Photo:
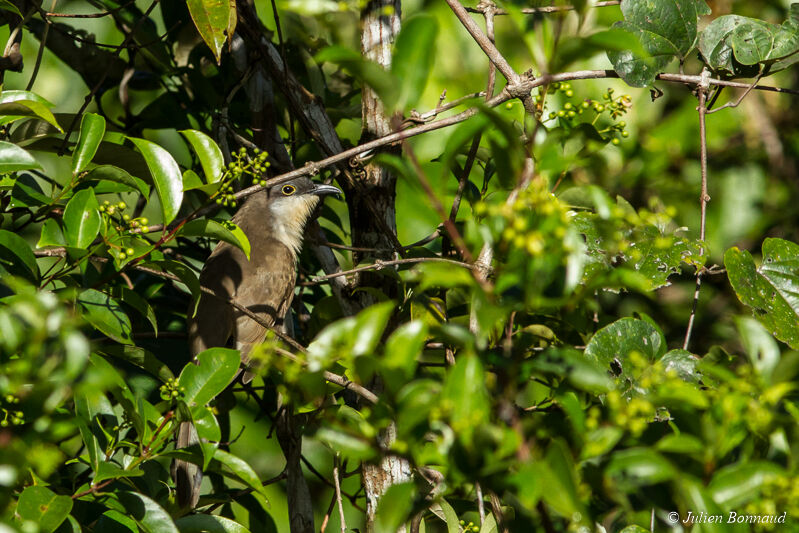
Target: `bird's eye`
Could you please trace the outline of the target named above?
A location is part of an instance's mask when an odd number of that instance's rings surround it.
[[[296,189],[294,186],[290,185],[284,185],[281,190],[282,192],[285,196],[289,196],[295,193]]]

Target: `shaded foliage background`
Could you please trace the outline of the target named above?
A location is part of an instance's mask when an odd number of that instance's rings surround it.
[[[262,374],[254,390],[230,383],[238,367],[238,354],[222,349],[205,352],[199,367],[186,366],[185,311],[200,294],[196,273],[218,239],[247,247],[247,240],[227,220],[235,210],[234,191],[329,155],[307,129],[257,42],[262,35],[327,113],[344,149],[361,143],[361,88],[368,83],[403,117],[431,109],[486,88],[486,58],[445,3],[405,1],[393,69],[387,75],[359,56],[359,2],[276,2],[281,37],[271,2],[239,2],[238,40],[203,42],[184,2],[25,2],[1,3],[0,42],[18,42],[24,69],[4,71],[0,110],[5,130],[0,148],[0,266],[3,270],[0,402],[0,505],[5,528],[75,531],[288,531],[283,453],[270,434],[280,392],[305,416],[303,458],[317,524],[338,528],[333,470],[339,472],[347,528],[365,527],[359,463],[396,453],[425,474],[389,490],[373,528],[389,532],[416,516],[426,530],[459,531],[481,524],[484,531],[575,531],[648,527],[653,508],[658,529],[669,527],[668,511],[796,514],[796,428],[798,209],[796,95],[752,91],[738,107],[708,116],[709,196],[706,240],[699,243],[700,144],[694,87],[660,81],[639,90],[617,79],[574,80],[532,92],[541,123],[535,126],[519,100],[481,111],[472,120],[403,141],[404,158],[383,152],[374,159],[398,177],[396,196],[397,239],[404,245],[436,237],[405,252],[414,262],[379,269],[372,281],[350,276],[339,298],[309,247],[302,254],[294,312],[301,352],[271,337],[259,352]],[[495,21],[496,45],[516,72],[548,73],[611,68],[606,52],[626,47],[592,36],[624,18],[618,6],[551,14],[524,14],[527,3],[509,1]],[[174,456],[188,457],[210,470],[198,514],[184,515],[172,501],[167,462]],[[710,2],[699,26],[730,13],[780,24],[790,16],[787,1]],[[346,200],[328,200],[318,219],[328,243],[346,246],[352,242],[350,187]],[[170,442],[178,417],[193,416],[208,442],[200,449],[178,453]],[[380,376],[379,402],[373,406],[324,379],[327,370],[368,387]],[[682,350],[698,267],[729,268],[704,276],[689,351]],[[497,255],[487,281],[466,268],[487,242]],[[332,249],[345,271],[385,252]],[[164,234],[160,225],[179,220],[220,198],[228,203]],[[86,13],[90,6],[113,14],[100,18],[47,18],[41,11]],[[795,89],[797,71],[788,67],[762,82]],[[535,156],[534,172],[515,201],[507,198],[525,172],[527,154]],[[440,226],[462,193],[455,223],[463,244]],[[481,135],[468,181],[457,192],[472,140]],[[398,437],[389,451],[379,447],[379,434],[395,421]],[[688,74],[701,72],[701,57],[693,48],[680,67]],[[350,318],[364,292],[380,303]],[[611,32],[610,37],[640,53],[649,46]],[[703,524],[694,531],[749,530],[748,526]],[[344,180],[342,173],[323,168],[320,177]],[[715,107],[739,94],[725,88]],[[252,148],[269,149],[268,168]],[[774,305],[773,287],[779,287],[785,303]],[[275,150],[275,129],[288,151]],[[459,264],[423,260],[445,257]]]

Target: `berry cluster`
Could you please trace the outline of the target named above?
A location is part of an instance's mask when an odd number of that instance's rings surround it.
[[[614,97],[614,89],[609,87],[602,97],[602,101],[587,99],[575,104],[567,101],[560,110],[549,112],[548,120],[564,120],[571,124],[575,123],[581,115],[587,112],[593,112],[593,118],[590,124],[595,124],[603,114],[607,114],[611,120],[615,121],[626,113],[632,105],[631,96],[626,94]],[[622,138],[626,138],[630,135],[626,128],[626,121],[619,121],[610,124],[602,130],[598,130],[600,134],[607,134],[611,136],[610,142],[615,145],[619,145]],[[575,94],[568,82],[555,82],[549,87],[560,92],[567,98],[572,98]],[[543,94],[539,94],[536,98],[536,103],[542,106]]]
[[[244,174],[248,174],[252,176],[254,185],[266,186],[267,182],[264,176],[267,170],[271,165],[267,160],[269,154],[256,148],[253,151],[255,157],[249,157],[246,148],[241,147],[238,152],[233,153],[233,159],[228,165],[222,179],[223,184],[214,197],[216,203],[226,207],[230,206],[235,208],[237,204],[232,183],[235,180],[241,178]]]
[[[117,231],[133,230],[137,230],[141,233],[145,233],[149,231],[148,223],[148,219],[144,217],[131,218],[130,214],[123,213],[127,208],[126,203],[121,201],[113,204],[106,200],[99,207],[100,213],[115,227]]]
[[[478,533],[480,530],[480,526],[476,525],[471,521],[467,522],[464,520],[460,520],[459,525],[461,526],[461,530],[465,533]]]
[[[0,407],[0,414],[2,414],[2,418],[0,421],[0,427],[17,426],[21,425],[25,423],[24,416],[24,412],[5,407]],[[4,403],[9,406],[14,405],[19,403],[19,398],[9,394],[4,397]]]
[[[179,386],[178,378],[171,378],[166,381],[166,383],[159,388],[159,393],[162,400],[167,401],[178,399],[185,391],[185,387]]]

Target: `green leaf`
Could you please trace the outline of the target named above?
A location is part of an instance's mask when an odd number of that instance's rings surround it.
[[[416,491],[413,482],[396,483],[389,487],[379,500],[375,516],[374,529],[375,533],[395,533],[406,520],[408,520],[413,509],[414,496]]]
[[[433,65],[435,56],[430,51],[435,49],[435,43],[438,31],[437,19],[428,15],[417,15],[403,22],[401,30],[396,40],[391,66],[391,72],[400,82],[398,90],[399,96],[394,105],[394,110],[402,110],[417,103],[423,92]]]
[[[586,516],[577,491],[578,483],[577,473],[573,458],[566,443],[559,439],[552,442],[547,450],[542,470],[543,478],[542,482],[544,489],[541,495],[545,502],[563,516],[571,517],[576,513]]]
[[[17,15],[21,18],[24,18],[20,12],[16,6],[8,0],[0,0],[0,9],[11,11]]]
[[[222,450],[218,449],[214,452],[214,457],[210,467],[213,470],[218,471],[224,474],[231,474],[250,488],[266,497],[266,491],[257,475],[250,465],[242,459]],[[222,465],[226,469],[221,469]]]
[[[53,106],[50,102],[38,95],[27,91],[17,90],[7,90],[0,92],[0,116],[10,116],[33,117],[41,118],[57,129],[58,131],[63,133],[63,130],[58,123],[50,110]]]
[[[183,130],[179,132],[183,134],[192,146],[198,157],[206,178],[206,183],[214,183],[220,180],[224,171],[224,158],[221,150],[214,140],[206,134],[196,130]]]
[[[659,361],[662,366],[664,372],[674,371],[682,380],[693,383],[698,383],[701,376],[697,368],[699,360],[693,353],[680,349],[671,350],[661,357]]]
[[[250,531],[242,525],[230,519],[215,515],[201,514],[196,514],[179,518],[175,523],[181,533],[250,533]]]
[[[86,174],[83,181],[90,181],[94,180],[99,181],[103,180],[123,184],[133,191],[140,191],[144,197],[149,197],[150,189],[149,185],[143,180],[133,176],[126,171],[113,165],[101,165],[94,168]]]
[[[362,437],[341,429],[324,426],[316,432],[315,437],[348,460],[361,462],[375,458],[376,453],[370,441]]]
[[[630,356],[634,351],[652,363],[665,353],[666,345],[662,333],[646,321],[630,318],[623,318],[597,331],[591,339],[584,352],[586,357],[599,363],[604,369],[609,369],[616,378],[618,382],[633,381],[632,367]]]
[[[120,300],[124,303],[129,305],[138,311],[151,325],[157,337],[158,331],[157,321],[155,312],[151,305],[136,291],[123,286],[117,286],[112,289],[112,296]]]
[[[394,381],[395,376],[402,378],[402,384],[413,376],[416,366],[416,360],[422,350],[427,334],[427,328],[424,322],[419,320],[413,320],[402,325],[395,330],[386,342],[385,354],[381,361],[385,381]]]
[[[16,512],[22,520],[37,523],[40,531],[47,533],[55,531],[68,516],[72,508],[73,502],[69,496],[57,495],[49,489],[40,485],[34,485],[24,489],[19,497]]]
[[[338,65],[354,77],[372,88],[379,96],[383,102],[395,102],[398,97],[398,89],[400,82],[394,75],[388,72],[375,62],[367,60],[357,51],[343,46],[330,46],[315,55],[315,60],[320,63],[330,62]]]
[[[605,471],[605,475],[609,482],[618,486],[619,490],[633,491],[645,486],[651,485],[672,479],[676,474],[676,470],[669,461],[653,450],[646,448],[632,448],[614,453]]]
[[[125,491],[117,491],[112,493],[106,503],[112,508],[123,513],[132,518],[144,533],[180,533],[169,514],[157,503],[143,494]]]
[[[757,268],[750,253],[733,247],[725,253],[724,260],[730,282],[740,301],[751,308],[755,317],[759,321],[776,337],[795,349],[799,349],[799,245],[781,239],[769,238],[764,241],[762,248],[763,261]]]
[[[442,497],[437,504],[440,508],[440,512],[433,506],[431,506],[431,511],[442,519],[447,524],[447,533],[460,533],[461,529],[458,516],[453,507]]]
[[[106,122],[104,117],[91,113],[85,113],[81,119],[79,139],[72,157],[72,169],[73,175],[77,174],[84,170],[91,161],[96,153],[105,133]]]
[[[67,244],[60,225],[57,220],[50,218],[45,220],[42,226],[40,238],[36,246],[37,248],[41,248],[49,246],[66,246]]]
[[[450,414],[452,428],[469,442],[474,429],[487,422],[490,408],[488,392],[485,386],[485,375],[482,363],[476,355],[468,353],[459,354],[455,365],[450,371],[446,379],[442,395],[441,407]]]
[[[735,323],[739,333],[747,355],[753,367],[759,375],[770,378],[776,366],[780,361],[780,350],[778,345],[774,338],[765,328],[761,323],[750,317],[735,317]]]
[[[784,475],[783,469],[772,463],[765,461],[748,461],[723,467],[716,472],[708,487],[709,492],[716,503],[726,509],[739,509],[752,501],[760,501],[761,497],[760,489],[770,481]]]
[[[0,273],[6,273],[24,278],[36,284],[39,277],[39,271],[35,256],[29,244],[21,237],[15,233],[5,230],[0,229]]]
[[[621,530],[620,533],[650,533],[650,530],[644,528],[638,525],[630,525]]]
[[[99,233],[102,223],[98,202],[92,189],[84,189],[79,191],[69,200],[63,214],[63,220],[65,228],[65,235],[68,245],[75,248],[85,249],[90,246]]]
[[[197,364],[190,363],[185,366],[179,377],[179,385],[184,388],[183,399],[190,407],[204,407],[207,403],[225,389],[238,373],[240,361],[240,354],[237,350],[215,347],[204,351],[196,356]]]
[[[211,50],[219,64],[221,61],[221,55],[231,14],[230,4],[228,0],[187,0],[187,5],[193,21],[196,27],[204,41]]]
[[[185,237],[194,236],[198,236],[209,237],[226,242],[235,246],[242,250],[248,259],[250,258],[250,245],[249,240],[241,229],[234,223],[230,221],[202,218],[187,222],[180,230],[177,234]]]
[[[132,326],[128,317],[118,302],[108,295],[93,289],[85,289],[78,295],[77,302],[83,311],[82,317],[94,327],[115,341],[125,344],[132,344],[131,335]]]
[[[30,153],[14,144],[0,140],[0,174],[14,172],[22,170],[35,169],[40,169],[42,168]]]
[[[144,475],[144,471],[138,468],[129,469],[124,469],[109,461],[103,461],[99,463],[93,481],[95,484],[108,479],[139,477]]]
[[[631,86],[640,87],[651,85],[655,77],[675,56],[684,60],[697,43],[697,23],[700,15],[708,14],[709,10],[704,1],[700,0],[623,0],[620,6],[625,20],[614,24],[614,28],[625,30],[639,39],[647,55],[642,55],[634,49],[609,51],[608,56],[618,74]]]
[[[164,220],[164,224],[171,222],[178,213],[183,197],[182,175],[178,165],[172,156],[162,147],[152,142],[142,139],[129,137],[143,155],[151,174],[161,203]]]
[[[694,455],[700,455],[705,449],[705,444],[698,438],[688,434],[671,434],[665,436],[656,443],[655,448],[661,452],[676,453]]]
[[[117,358],[132,364],[148,372],[159,379],[160,381],[165,382],[174,377],[172,372],[167,365],[157,359],[154,354],[140,347],[128,345],[109,345],[102,348],[100,353]]]

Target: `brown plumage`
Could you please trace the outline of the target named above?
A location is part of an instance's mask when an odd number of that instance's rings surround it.
[[[292,301],[296,277],[297,256],[301,248],[305,224],[312,215],[320,197],[329,194],[341,194],[337,188],[326,185],[316,185],[307,178],[299,178],[255,194],[246,201],[232,219],[248,237],[251,249],[250,260],[238,247],[220,241],[207,260],[200,277],[201,285],[213,291],[219,298],[203,293],[195,313],[192,317],[193,305],[189,308],[188,331],[190,349],[193,357],[210,347],[230,345],[240,350],[243,362],[247,364],[252,347],[263,341],[268,330],[226,302],[231,299],[259,317],[261,321],[270,326],[281,326]],[[177,460],[172,464],[172,476],[177,486],[177,502],[182,507],[195,507],[198,501],[202,473],[198,466],[188,462]],[[200,442],[192,422],[184,422],[179,427],[176,448],[182,448]],[[242,380],[249,382],[253,376],[246,371]]]

